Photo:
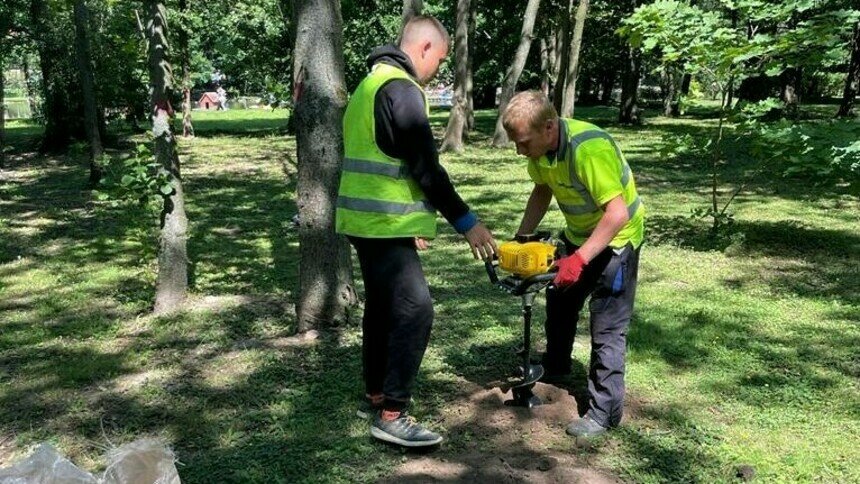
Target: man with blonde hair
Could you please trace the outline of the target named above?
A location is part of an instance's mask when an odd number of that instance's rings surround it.
[[[431,296],[417,252],[428,247],[426,240],[435,237],[437,209],[465,238],[475,257],[490,257],[495,251],[495,243],[491,234],[456,192],[445,170],[440,164],[428,118],[429,108],[422,86],[432,80],[448,53],[449,35],[435,17],[415,16],[406,23],[398,45],[387,45],[375,49],[368,59],[369,73],[359,85],[350,100],[343,119],[345,157],[337,201],[336,226],[338,233],[347,235],[358,256],[365,288],[365,310],[362,323],[363,367],[367,409],[361,413],[372,417],[371,433],[375,438],[408,447],[430,446],[442,442],[442,436],[418,424],[406,413],[417,373],[428,343],[434,314]]]
[[[591,354],[588,375],[588,408],[583,416],[566,427],[569,434],[579,437],[598,435],[619,424],[623,411],[626,335],[632,313],[637,281],[639,251],[644,231],[644,207],[639,198],[631,170],[615,141],[607,132],[588,122],[561,118],[545,95],[537,91],[525,91],[514,96],[503,114],[503,124],[519,155],[529,158],[528,173],[535,184],[527,203],[518,234],[532,234],[543,218],[554,196],[567,224],[562,235],[569,255],[555,262],[558,269],[553,285],[547,289],[546,326],[547,350],[543,358],[545,381],[557,381],[571,372],[571,353],[580,311],[590,295]]]

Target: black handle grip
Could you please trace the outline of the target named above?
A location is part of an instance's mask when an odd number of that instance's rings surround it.
[[[496,285],[499,281],[495,268],[496,267],[491,259],[487,259],[485,262],[485,268],[489,278],[492,284]]]

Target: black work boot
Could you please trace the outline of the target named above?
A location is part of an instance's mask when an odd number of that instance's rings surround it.
[[[422,447],[435,445],[441,443],[443,439],[442,436],[427,429],[418,424],[413,417],[407,415],[406,412],[401,412],[399,416],[392,420],[387,420],[382,418],[382,412],[377,412],[371,426],[371,435],[377,439],[407,447]]]
[[[592,419],[587,415],[582,418],[575,420],[567,426],[566,430],[567,434],[576,437],[594,437],[605,433],[608,429],[604,427]]]

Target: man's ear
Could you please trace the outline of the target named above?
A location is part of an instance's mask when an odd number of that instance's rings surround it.
[[[429,41],[425,41],[422,45],[421,54],[422,52],[422,57],[427,56],[432,48],[432,43]]]

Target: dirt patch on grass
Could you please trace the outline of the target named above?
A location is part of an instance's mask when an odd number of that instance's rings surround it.
[[[10,463],[16,455],[14,443],[14,436],[11,434],[0,434],[0,467],[4,467]]]
[[[498,387],[486,389],[470,383],[463,383],[464,394],[452,401],[456,402],[443,410],[438,423],[446,432],[447,441],[439,448],[423,455],[407,454],[405,461],[383,482],[390,483],[443,481],[448,482],[490,483],[513,482],[546,483],[614,483],[620,481],[609,472],[594,467],[581,452],[583,442],[577,442],[565,434],[565,425],[578,416],[576,401],[566,390],[554,386],[538,383],[533,392],[542,399],[543,405],[530,409],[506,406],[504,402],[510,399],[510,393],[505,393]]]

